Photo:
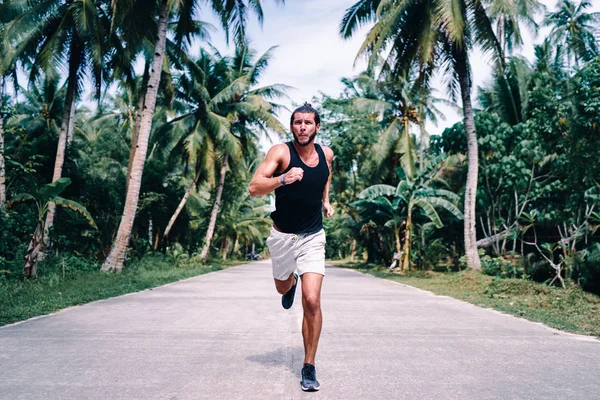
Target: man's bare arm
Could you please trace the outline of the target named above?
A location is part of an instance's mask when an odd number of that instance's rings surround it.
[[[277,188],[283,186],[280,176],[274,178],[273,176],[281,165],[287,150],[287,145],[275,145],[269,150],[265,159],[258,167],[249,185],[249,191],[252,196],[260,196],[268,194]],[[303,175],[303,169],[294,167],[290,169],[285,175],[284,179],[286,186],[302,179]]]
[[[323,205],[323,209],[326,218],[331,217],[335,211],[331,205],[329,201],[329,196],[332,177],[333,172],[332,167],[332,163],[334,155],[333,151],[327,146],[323,146],[324,153],[326,158],[329,170],[329,176],[323,194],[323,200],[322,198]]]

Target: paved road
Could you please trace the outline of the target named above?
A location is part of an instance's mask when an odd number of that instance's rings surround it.
[[[282,310],[270,276],[270,262],[262,261],[217,272],[147,291],[71,308],[55,314],[0,328],[0,399],[212,399],[362,399],[600,399],[600,340],[563,333],[540,325],[412,288],[344,269],[328,268],[323,290],[324,327],[317,359],[317,373],[323,389],[317,393],[303,393],[298,383],[303,355],[301,336],[301,305],[299,297],[291,310]]]

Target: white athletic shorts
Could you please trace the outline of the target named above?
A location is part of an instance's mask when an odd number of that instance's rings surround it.
[[[323,229],[315,233],[307,234],[294,234],[284,233],[276,230],[272,227],[270,231],[270,235],[266,241],[271,256],[273,272],[273,278],[280,280],[287,280],[292,273],[297,270],[300,276],[308,272],[312,272],[325,275],[325,251],[326,237]]]

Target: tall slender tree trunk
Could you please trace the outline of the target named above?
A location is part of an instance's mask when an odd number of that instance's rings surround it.
[[[67,145],[70,133],[68,132],[73,129],[72,117],[75,104],[75,97],[78,83],[77,72],[80,66],[80,63],[70,63],[69,68],[69,73],[66,96],[58,142],[52,181],[54,182],[61,178],[67,149]],[[49,205],[45,220],[43,234],[41,255],[37,258],[43,258],[44,251],[49,242],[49,231],[53,225],[56,208],[55,203],[51,202]],[[72,56],[76,59],[80,58],[74,53],[79,51],[77,45],[73,44],[71,50]]]
[[[225,181],[225,177],[227,168],[228,155],[225,155],[223,161],[220,172],[220,182],[217,191],[214,205],[212,210],[208,228],[205,238],[204,242],[204,246],[199,257],[203,262],[208,256],[210,246],[216,224],[216,220],[220,209],[221,199]]]
[[[66,149],[68,150],[73,140],[74,135],[74,131],[75,113],[76,105],[74,101],[71,107],[70,106],[70,111],[68,123],[67,136],[67,145]]]
[[[195,176],[193,181],[187,190],[170,220],[166,228],[163,236],[163,240],[167,239],[169,233],[176,220],[183,209],[194,188],[195,188],[200,177],[200,171],[199,169]]]
[[[476,130],[474,120],[474,114],[471,101],[471,83],[468,56],[464,48],[456,50],[456,67],[461,89],[461,93],[464,115],[464,125],[467,138],[467,154],[468,166],[464,205],[464,236],[466,257],[468,266],[473,269],[481,269],[481,264],[477,248],[476,229],[476,199],[478,179],[478,147]]]
[[[166,43],[168,11],[168,0],[161,0],[156,43],[145,100],[137,142],[137,148],[132,166],[131,175],[127,191],[126,201],[123,214],[117,235],[110,252],[101,269],[105,271],[120,273],[123,268],[127,249],[131,236],[134,221],[139,199],[143,170],[145,162],[152,122],[159,86]]]
[[[413,208],[409,207],[405,231],[405,238],[404,249],[403,262],[402,271],[407,271],[410,267],[410,256],[411,244],[412,236],[411,238],[412,228],[412,209]]]
[[[4,84],[4,79],[3,75],[0,79],[0,208],[2,208],[6,201],[6,176],[4,154],[4,142],[3,119],[3,106]]]
[[[132,141],[130,151],[130,155],[128,165],[128,169],[126,177],[126,191],[128,190],[130,177],[132,169],[134,159],[137,147],[138,137],[140,129],[143,112],[144,109],[146,88],[149,78],[149,64],[146,62],[140,90],[141,92],[136,113],[134,128],[132,135]]]
[[[406,166],[403,165],[404,169],[408,176],[412,179],[415,175],[415,168],[413,156],[413,149],[409,129],[409,120],[408,116],[404,115],[403,114],[402,121],[404,128],[404,134],[402,139],[400,139],[404,141],[404,147],[406,154],[402,157],[406,157],[409,161]]]
[[[419,153],[419,171],[422,172],[424,167],[424,161],[425,163],[424,156],[425,152],[429,146],[429,137],[425,128],[425,117],[422,106],[420,106],[419,117],[420,140]]]

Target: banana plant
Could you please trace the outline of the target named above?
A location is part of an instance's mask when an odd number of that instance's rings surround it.
[[[413,221],[418,210],[431,222],[438,228],[444,227],[443,221],[437,210],[444,209],[458,219],[463,219],[463,214],[456,206],[459,200],[459,196],[448,190],[435,187],[434,182],[443,182],[440,176],[442,171],[450,160],[444,160],[440,158],[435,158],[422,171],[417,173],[413,178],[409,176],[410,170],[406,171],[401,167],[396,170],[401,180],[396,187],[389,185],[379,184],[368,187],[359,196],[359,200],[352,205],[359,208],[364,207],[365,203],[376,203],[383,206],[390,218],[384,225],[394,229],[397,249],[399,249],[399,230],[404,225],[404,248],[402,252],[402,272],[410,267],[410,259],[413,225]]]
[[[70,178],[61,178],[51,183],[45,185],[37,191],[33,193],[23,193],[17,195],[7,202],[6,208],[10,208],[16,204],[31,202],[35,203],[38,213],[37,221],[34,233],[32,239],[25,255],[25,264],[22,273],[25,277],[32,278],[36,277],[38,270],[37,263],[39,255],[45,251],[47,244],[43,238],[48,236],[44,234],[46,228],[45,219],[52,202],[57,206],[67,208],[77,212],[83,216],[94,229],[98,229],[92,217],[84,206],[76,202],[59,196],[71,182]]]

